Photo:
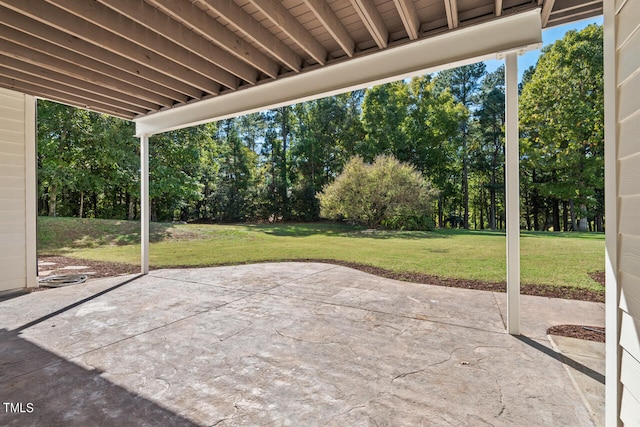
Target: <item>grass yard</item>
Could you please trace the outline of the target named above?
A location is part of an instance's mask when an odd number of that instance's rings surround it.
[[[450,230],[426,232],[372,231],[359,227],[328,223],[253,224],[222,225],[151,223],[150,263],[155,268],[181,266],[207,266],[265,261],[308,259],[340,260],[370,265],[394,271],[423,273],[446,277],[498,282],[505,280],[505,235],[501,232]],[[521,240],[521,267],[523,283],[577,287],[603,292],[602,287],[589,277],[587,273],[604,270],[604,235],[593,233],[561,233],[523,232]],[[38,230],[40,254],[62,255],[92,260],[140,264],[139,222],[126,221],[40,217]]]

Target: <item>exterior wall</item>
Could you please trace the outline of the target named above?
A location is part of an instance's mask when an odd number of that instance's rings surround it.
[[[618,344],[615,355],[607,352],[607,358],[615,358],[609,362],[616,363],[618,377],[616,397],[619,420],[608,419],[610,425],[621,422],[625,425],[640,425],[640,96],[640,19],[640,0],[612,0],[607,18],[612,29],[609,33],[610,48],[615,52],[610,64],[614,100],[608,111],[615,119],[613,132],[617,164],[616,202],[617,216],[616,238],[617,252],[616,272],[617,288],[617,301],[607,301],[608,305],[616,303],[615,313]]]
[[[35,143],[35,102],[33,97],[0,88],[0,273],[0,292],[37,285],[35,224],[36,220],[35,197],[35,166],[36,162]]]

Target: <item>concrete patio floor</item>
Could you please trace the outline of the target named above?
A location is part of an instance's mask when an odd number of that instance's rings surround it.
[[[217,268],[157,270],[144,277],[131,276],[90,281],[85,284],[37,292],[0,302],[0,425],[37,426],[137,425],[144,426],[184,425],[225,426],[237,425],[348,426],[373,425],[413,426],[486,425],[509,426],[595,425],[591,414],[566,367],[568,361],[597,383],[604,381],[601,373],[555,351],[546,334],[547,327],[559,324],[604,325],[604,304],[522,296],[522,336],[515,337],[505,333],[506,294],[430,286],[384,279],[344,267],[319,263],[274,263]]]

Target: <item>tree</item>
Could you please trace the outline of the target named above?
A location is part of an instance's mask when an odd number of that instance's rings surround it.
[[[604,113],[603,90],[603,31],[601,26],[591,25],[580,31],[570,31],[562,38],[544,50],[529,81],[523,86],[520,107],[521,124],[525,134],[523,145],[526,160],[538,173],[536,186],[539,193],[546,197],[559,199],[570,213],[570,223],[573,230],[586,230],[588,217],[594,218],[598,230],[602,230],[603,202]],[[554,208],[560,210],[556,201]]]
[[[215,124],[206,124],[198,126],[169,132],[151,137],[149,147],[150,179],[149,193],[151,208],[151,217],[153,221],[163,220],[186,219],[190,217],[189,208],[195,207],[202,197],[202,185],[200,181],[201,159],[204,151],[215,149],[212,136],[215,131]]]
[[[226,119],[219,124],[217,138],[219,147],[215,157],[217,177],[215,189],[210,197],[211,212],[218,221],[235,221],[246,220],[254,216],[254,198],[252,193],[254,184],[254,173],[256,166],[256,155],[242,141],[238,132],[238,119]]]
[[[456,100],[468,109],[473,109],[471,108],[476,102],[476,97],[480,84],[480,80],[486,71],[486,67],[484,63],[477,63],[452,69],[444,70],[437,75],[437,86],[442,90],[449,89]],[[460,150],[459,155],[462,160],[462,181],[461,186],[463,215],[462,222],[463,228],[469,229],[469,187],[468,183],[469,167],[468,137],[469,133],[468,115],[464,120],[460,122]]]
[[[373,163],[368,165],[358,156],[351,159],[340,176],[331,184],[326,187],[320,196],[321,208],[321,215],[328,218],[349,220],[363,223],[372,228],[377,228],[383,224],[391,228],[410,229],[425,229],[431,226],[429,213],[433,196],[433,192],[421,173],[409,164],[402,163],[390,156],[382,155],[377,157]]]
[[[309,220],[319,219],[320,207],[316,194],[339,174],[347,160],[354,155],[354,146],[361,137],[361,130],[358,111],[360,99],[358,94],[348,93],[336,96],[324,98],[296,105],[295,112],[297,118],[295,131],[296,135],[295,143],[291,148],[292,163],[295,185],[293,189],[293,213],[299,218]]]
[[[408,139],[402,125],[408,113],[409,101],[407,85],[402,80],[366,89],[362,107],[362,123],[365,134],[364,143],[360,146],[358,153],[366,161],[371,161],[380,154],[392,154],[404,161],[408,161],[409,154]]]
[[[489,190],[489,200],[488,221],[490,229],[496,230],[497,208],[497,196],[504,193],[504,136],[505,112],[504,67],[499,67],[496,71],[485,75],[481,85],[481,91],[479,95],[479,107],[475,114],[477,127],[477,135],[471,148],[474,160],[474,169],[479,173],[488,178],[488,182],[485,181],[483,187]]]
[[[450,199],[455,197],[455,177],[458,173],[457,169],[455,139],[459,125],[467,116],[467,110],[461,104],[457,103],[449,91],[439,92],[435,88],[436,83],[428,76],[414,77],[408,85],[408,112],[403,121],[402,127],[407,137],[409,149],[404,159],[400,159],[411,163],[428,178],[438,191],[437,208],[437,214],[438,224],[441,228],[445,226],[444,213]]]

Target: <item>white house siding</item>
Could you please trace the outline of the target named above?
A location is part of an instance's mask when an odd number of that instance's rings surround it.
[[[35,127],[34,98],[20,93],[0,88],[0,292],[35,285],[36,274],[35,233]]]
[[[618,282],[620,287],[619,320],[620,382],[622,386],[620,402],[620,420],[626,425],[640,426],[640,95],[640,4],[640,0],[616,0],[615,28],[616,70],[615,74],[617,119],[618,183]]]

